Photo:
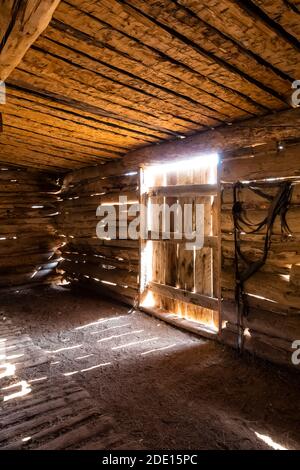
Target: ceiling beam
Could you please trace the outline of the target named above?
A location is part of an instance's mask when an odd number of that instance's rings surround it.
[[[1,23],[0,44],[0,81],[5,81],[11,73],[18,65],[29,48],[46,28],[51,20],[53,13],[61,0],[2,0],[0,8]]]
[[[183,140],[164,142],[160,144],[147,146],[130,152],[121,159],[113,162],[109,162],[103,165],[84,168],[74,171],[67,176],[65,180],[65,184],[74,183],[87,178],[99,176],[103,177],[121,174],[130,171],[146,164],[154,164],[188,159],[210,153],[217,152],[220,154],[240,149],[245,147],[249,147],[261,145],[272,142],[276,142],[300,138],[300,108],[295,109],[291,109],[260,117],[253,118],[246,121],[236,123],[231,126],[221,126],[216,129],[195,134]]]
[[[235,123],[231,126],[221,126],[213,130],[199,133],[180,141],[171,141],[149,146],[129,152],[123,159],[124,163],[132,161],[149,163],[195,157],[207,153],[216,152],[221,153],[244,147],[257,146],[272,141],[300,138],[300,109],[290,109],[271,114]]]

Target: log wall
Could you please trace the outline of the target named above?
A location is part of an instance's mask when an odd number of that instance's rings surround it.
[[[292,342],[300,338],[300,300],[299,277],[300,255],[300,144],[296,142],[283,142],[279,144],[271,143],[251,148],[245,148],[223,154],[221,168],[222,205],[221,211],[222,253],[222,319],[223,323],[222,340],[237,347],[239,330],[244,349],[269,359],[291,365]],[[293,182],[293,190],[290,208],[287,213],[287,222],[292,234],[288,236],[282,236],[279,216],[275,222],[270,251],[263,267],[245,283],[247,302],[250,308],[248,317],[243,317],[242,325],[239,324],[235,301],[235,265],[234,226],[232,214],[233,198],[233,184],[239,181],[256,181],[264,184],[263,191],[270,195],[275,195],[279,188],[267,185],[287,181]],[[270,204],[267,199],[246,188],[240,190],[240,196],[247,218],[252,222],[257,223],[265,218]],[[257,233],[241,235],[241,249],[248,259],[257,260],[263,255],[265,228]]]
[[[14,167],[0,165],[0,288],[4,288],[37,283],[51,282],[57,278],[55,270],[59,257],[58,249],[60,242],[57,235],[55,225],[55,219],[57,215],[57,197],[56,193],[59,189],[57,182],[53,176],[46,174]]]
[[[80,170],[73,173],[79,178],[74,181],[67,177],[61,192],[60,213],[58,220],[59,233],[63,239],[62,256],[64,260],[60,265],[60,270],[67,281],[77,281],[84,282],[87,286],[122,300],[132,305],[136,303],[138,298],[139,240],[111,240],[106,237],[99,239],[96,232],[97,224],[101,223],[101,217],[97,217],[96,213],[99,205],[115,208],[117,217],[116,224],[117,231],[125,224],[120,218],[120,211],[126,211],[126,206],[119,206],[119,196],[126,196],[129,203],[138,202],[139,198],[139,175],[137,166],[126,171],[110,171],[105,169],[110,167],[104,164],[101,168],[101,176],[92,168],[88,171],[84,170],[79,174]],[[128,221],[132,220],[128,216]]]

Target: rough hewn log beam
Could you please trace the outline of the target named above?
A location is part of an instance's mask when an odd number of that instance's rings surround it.
[[[1,25],[0,40],[0,81],[5,81],[10,74],[18,65],[29,48],[43,31],[46,29],[60,0],[2,0],[0,6]]]
[[[152,145],[135,150],[130,152],[121,159],[117,161],[107,163],[103,165],[80,169],[69,174],[65,179],[65,186],[72,182],[73,184],[79,181],[93,177],[104,176],[120,175],[132,170],[136,169],[139,165],[173,161],[183,159],[187,159],[204,154],[215,152],[228,152],[251,146],[277,141],[300,138],[300,108],[298,109],[291,109],[268,115],[263,117],[250,119],[242,122],[236,123],[231,126],[223,126],[216,129],[196,134],[180,141],[165,142],[158,145]]]
[[[228,126],[223,126],[210,131],[202,132],[187,138],[181,141],[166,142],[159,145],[145,147],[128,153],[124,159],[124,163],[138,162],[148,163],[185,158],[190,158],[205,153],[230,151],[239,148],[255,145],[263,144],[267,142],[295,138],[300,137],[300,109],[290,109],[258,118],[251,119]]]

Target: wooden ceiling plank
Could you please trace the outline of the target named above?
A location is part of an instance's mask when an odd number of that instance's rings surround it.
[[[197,15],[221,31],[233,38],[237,43],[261,57],[266,61],[289,76],[292,81],[299,76],[299,56],[297,52],[288,42],[281,38],[260,18],[251,16],[242,6],[245,2],[238,2],[231,0],[222,0],[222,2],[216,2],[213,0],[208,0],[203,3],[196,0],[177,0],[180,4],[189,6],[193,5],[193,10],[197,11]]]
[[[169,0],[166,2],[170,7],[173,5],[173,14],[184,27],[185,34],[201,44],[207,42],[209,44],[208,48],[216,55],[220,54],[223,59],[242,69],[244,73],[248,74],[272,90],[276,91],[282,98],[286,99],[290,91],[290,77],[250,50],[245,48],[231,37],[200,18],[197,13],[197,7],[193,8],[194,3],[189,4],[188,0],[185,1],[185,5],[180,4],[178,0]],[[174,10],[174,4],[178,9],[176,13]],[[182,8],[186,14],[183,19],[183,15]]]
[[[142,124],[148,122],[153,125],[158,125],[179,134],[180,133],[188,132],[190,128],[190,124],[183,120],[175,117],[164,114],[162,110],[154,114],[145,110],[138,109],[134,102],[132,107],[127,104],[123,99],[121,104],[115,102],[120,101],[117,97],[114,97],[115,103],[105,98],[105,94],[102,92],[103,98],[99,97],[99,91],[95,88],[85,87],[84,81],[79,81],[65,76],[60,69],[60,76],[56,70],[51,72],[45,70],[34,73],[18,68],[14,72],[10,78],[9,83],[19,84],[27,86],[31,86],[43,89],[47,92],[57,93],[79,101],[84,101],[89,105],[101,107],[118,114],[123,115],[140,122]],[[31,69],[36,67],[33,63]]]
[[[221,61],[220,64],[231,66],[233,71],[274,97],[283,102],[287,103],[290,91],[290,82],[281,78],[271,70],[261,69],[261,64],[243,49],[228,39],[218,31],[204,22],[190,11],[179,5],[176,1],[164,0],[163,4],[158,0],[126,0],[125,3],[141,11],[176,33],[178,33],[191,44],[201,48],[205,52],[206,51],[214,60]]]
[[[63,114],[73,119],[90,121],[96,124],[104,123],[108,125],[121,127],[123,130],[132,131],[143,134],[149,135],[163,139],[168,138],[169,134],[165,132],[153,130],[151,131],[148,129],[141,126],[125,123],[123,121],[112,118],[100,117],[94,114],[77,110],[68,106],[58,105],[49,100],[43,99],[38,99],[34,96],[30,95],[30,93],[26,94],[14,90],[13,93],[7,92],[7,99],[13,103],[16,101],[18,104],[19,100],[21,105],[22,102],[29,103],[36,110],[45,110],[49,113],[54,113],[59,116]]]
[[[210,124],[217,121],[222,122],[226,120],[230,114],[245,115],[246,113],[227,103],[223,103],[223,110],[218,103],[211,107],[211,96],[209,105],[208,100],[200,96],[199,92],[194,90],[191,86],[187,86],[178,80],[172,80],[178,82],[172,87],[166,77],[163,85],[154,86],[134,75],[130,76],[125,72],[118,70],[111,65],[105,65],[91,56],[84,52],[75,50],[69,46],[64,48],[65,52],[64,56],[69,58],[75,64],[79,67],[94,72],[98,79],[102,77],[110,89],[117,91],[126,98],[129,96],[138,102],[142,100],[144,105],[148,105],[150,109],[155,105],[159,108],[163,102],[167,112],[174,116],[179,117],[188,121],[200,124]],[[51,40],[54,47],[60,44]],[[98,56],[101,51],[97,50]]]
[[[12,160],[10,161],[15,164],[15,161],[25,161],[50,166],[57,168],[62,167],[71,170],[74,165],[78,168],[86,165],[86,163],[65,159],[57,155],[57,158],[55,159],[51,156],[36,152],[32,150],[30,152],[28,149],[12,146],[8,146],[5,150],[1,155],[0,160],[9,156]]]
[[[104,163],[109,160],[100,156],[83,155],[79,153],[73,153],[63,148],[53,147],[49,145],[33,139],[28,140],[24,140],[24,136],[8,133],[0,136],[0,143],[4,145],[8,148],[8,146],[19,147],[30,150],[38,151],[42,154],[48,154],[48,155],[56,158],[58,154],[62,158],[67,160],[78,161],[83,163],[88,161],[95,164],[100,163]]]
[[[115,0],[103,0],[99,3],[94,0],[88,2],[80,0],[71,0],[72,4],[80,4],[82,8],[90,12],[112,25],[123,29],[139,39],[143,43],[148,44],[160,50],[190,66],[195,70],[207,76],[213,76],[215,81],[241,93],[244,96],[252,98],[257,104],[261,104],[268,109],[278,108],[282,107],[282,103],[277,99],[243,77],[225,62],[218,59],[195,45],[191,45],[188,40],[181,35],[163,25],[145,13],[147,6],[146,2],[140,2],[139,8],[132,7],[125,3],[125,0],[121,3]]]
[[[32,139],[36,138],[41,140],[41,142],[48,143],[51,147],[54,143],[60,147],[58,148],[65,148],[72,152],[78,152],[79,154],[95,156],[101,156],[108,159],[113,158],[119,158],[124,152],[120,152],[112,151],[108,146],[107,148],[103,145],[99,148],[86,144],[75,142],[68,139],[63,139],[56,135],[52,135],[44,134],[42,129],[36,132],[31,129],[21,129],[15,126],[10,125],[6,123],[5,124],[4,130],[3,134],[8,133],[13,135],[18,134],[23,135],[27,139]]]
[[[23,119],[26,124],[27,121],[27,127],[41,123],[43,127],[49,129],[49,132],[54,132],[58,135],[66,136],[74,134],[78,138],[93,143],[102,143],[113,144],[118,142],[122,145],[126,144],[128,149],[134,146],[140,146],[145,145],[147,141],[138,140],[119,135],[96,130],[92,131],[89,130],[84,126],[60,119],[53,119],[45,114],[43,118],[42,113],[39,113],[32,110],[18,107],[12,107],[6,104],[5,108],[4,119],[9,123],[11,118],[16,118]]]
[[[119,115],[111,111],[106,110],[98,106],[91,105],[91,104],[68,97],[64,95],[51,92],[48,90],[38,88],[29,83],[23,83],[17,82],[10,77],[7,88],[21,93],[22,96],[27,96],[28,94],[36,100],[41,100],[51,102],[53,106],[58,106],[60,110],[64,107],[69,110],[77,110],[83,115],[90,115],[102,117],[115,120],[117,122],[125,123],[130,125],[144,128],[176,136],[176,132],[171,131],[157,125],[152,125],[148,123],[135,120],[123,115]]]
[[[44,30],[48,26],[55,9],[58,5],[60,0],[24,0],[16,2],[9,0],[3,0],[1,3],[1,17],[4,12],[1,22],[1,29],[2,33],[0,47],[0,81],[5,81],[14,69],[21,61],[27,51],[37,38]]]
[[[14,155],[18,155],[18,159],[21,155],[25,155],[27,157],[31,157],[35,160],[38,155],[40,162],[45,160],[54,162],[52,154],[48,152],[44,152],[43,149],[36,149],[31,146],[27,145],[21,145],[16,140],[12,143],[6,143],[5,146],[4,156],[9,152]],[[73,163],[77,163],[86,164],[86,159],[76,159],[66,158],[57,153],[55,163],[58,158],[62,162],[72,165]],[[102,161],[98,161],[99,164],[103,163]],[[1,157],[2,159],[2,154]]]
[[[50,39],[56,44],[62,44],[69,49],[67,53],[72,61],[82,64],[98,73],[117,81],[135,91],[149,94],[149,99],[160,98],[169,106],[173,105],[173,112],[184,117],[194,116],[197,123],[197,115],[202,108],[202,114],[211,117],[222,120],[231,115],[242,116],[248,113],[244,110],[216,96],[212,102],[212,96],[206,90],[197,88],[191,83],[168,74],[168,66],[164,60],[165,73],[158,71],[150,76],[149,69],[140,62],[124,57],[117,52],[107,51],[103,52],[103,48],[97,47],[93,42],[92,38],[83,40],[78,38],[81,32],[59,22],[59,30],[52,27],[53,24],[58,25],[58,21],[54,20],[43,37],[36,44],[41,45],[44,39]],[[158,61],[162,62],[160,56]],[[64,26],[65,31],[61,31]]]
[[[81,126],[84,126],[87,132],[92,131],[90,132],[96,131],[100,133],[105,132],[111,133],[115,135],[127,136],[144,140],[146,142],[161,139],[167,139],[167,135],[150,135],[143,132],[129,129],[114,123],[99,121],[92,118],[81,117],[79,114],[62,111],[49,107],[41,106],[33,102],[12,98],[14,97],[8,97],[7,103],[12,107],[19,109],[30,110],[41,113],[52,118],[57,121],[59,128],[61,122],[74,123]]]
[[[61,111],[56,112],[55,109],[50,108],[46,106],[39,106],[35,103],[28,102],[18,99],[16,100],[11,98],[9,101],[11,107],[16,109],[20,108],[29,109],[41,113],[47,113],[48,116],[52,116],[57,122],[59,128],[60,120],[61,119],[67,122],[79,124],[82,126],[86,126],[87,132],[90,128],[91,130],[95,129],[101,132],[101,127],[97,128],[97,121],[96,121],[85,118],[76,118],[76,115],[70,115],[69,113],[65,113]],[[158,139],[158,136],[151,136],[151,139],[147,138],[144,140],[151,142],[153,138]],[[108,130],[115,126],[110,126],[110,124],[104,123]],[[132,130],[132,133],[128,128],[128,135],[135,134]],[[164,135],[164,136],[159,138],[162,140],[165,139],[169,136]],[[122,128],[123,133],[126,131]],[[99,122],[99,126],[102,124]],[[92,127],[91,124],[91,120],[92,120]]]
[[[201,91],[218,97],[226,102],[230,102],[239,108],[248,112],[256,114],[261,107],[247,96],[242,95],[235,90],[215,81],[212,75],[207,76],[197,71],[186,63],[181,62],[162,50],[149,44],[145,44],[138,39],[140,38],[134,36],[117,25],[113,25],[103,22],[100,15],[96,16],[81,9],[79,3],[72,5],[70,3],[62,2],[51,24],[57,26],[57,20],[64,22],[68,17],[68,25],[74,36],[75,33],[78,39],[78,30],[82,34],[86,34],[88,41],[96,41],[97,48],[100,48],[108,63],[113,63],[114,58],[116,51],[119,56],[117,63],[125,66],[127,63],[125,59],[130,60],[129,71],[134,67],[143,73],[143,77],[153,81],[160,75],[165,75],[176,78],[192,85]]]
[[[273,21],[277,23],[292,36],[296,38],[300,42],[300,1],[296,2],[283,0],[256,0],[252,2],[256,5],[268,15]]]
[[[11,155],[19,155],[15,158],[24,160],[31,162],[31,166],[34,163],[42,163],[52,167],[56,169],[62,167],[70,170],[70,172],[75,165],[78,168],[86,166],[87,162],[84,160],[74,160],[66,158],[60,156],[56,156],[55,158],[51,155],[40,153],[27,148],[22,147],[18,145],[8,146],[4,156]],[[96,165],[98,166],[106,162],[97,161],[99,162],[90,163],[90,165]],[[46,158],[49,157],[50,159]]]
[[[8,111],[4,115],[4,121],[9,125],[14,125],[17,127],[22,128],[26,130],[30,127],[31,129],[38,130],[40,125],[33,117],[33,113],[20,113],[14,114],[14,112]],[[43,123],[44,132],[48,131],[46,132],[50,135],[54,133],[59,137],[63,137],[68,138],[75,140],[74,135],[76,138],[76,142],[83,141],[87,143],[89,142],[96,147],[97,144],[101,145],[101,143],[95,139],[89,138],[88,134],[83,135],[79,135],[76,131],[72,131],[69,129],[62,129],[58,126],[48,123]],[[101,141],[105,143],[106,139],[104,137]],[[108,139],[108,145],[110,142]],[[126,151],[124,149],[123,153]]]
[[[265,9],[258,5],[257,2],[250,0],[244,0],[241,5],[246,12],[255,20],[259,19],[258,20],[263,22],[269,27],[271,31],[274,31],[277,36],[285,41],[299,53],[300,51],[300,43],[298,39],[287,31],[280,23],[275,21],[265,10]],[[291,11],[295,14],[295,10]],[[276,9],[276,4],[274,6]],[[299,16],[298,21],[299,23]],[[298,12],[299,15],[299,9]]]
[[[92,142],[87,138],[83,138],[79,137],[75,133],[64,131],[52,126],[45,125],[41,126],[40,124],[33,120],[29,120],[29,122],[26,122],[26,119],[18,115],[4,114],[4,122],[10,125],[21,129],[33,131],[40,133],[42,129],[43,134],[53,138],[54,135],[60,138],[69,140],[72,142],[81,144],[90,145],[96,150],[98,146],[101,150],[104,143]],[[126,149],[123,147],[123,154],[126,153]]]
[[[161,110],[162,104],[161,100],[155,107],[155,98],[152,98],[147,106],[147,100],[145,96],[141,99],[141,95],[135,96],[133,91],[112,83],[111,81],[107,80],[105,86],[94,72],[85,69],[70,63],[62,58],[56,57],[45,50],[38,50],[34,47],[26,57],[22,63],[22,69],[40,76],[47,76],[52,78],[51,85],[59,80],[62,83],[68,85],[70,91],[76,89],[82,94],[97,98],[98,102],[108,109],[112,108],[117,109],[126,114],[133,117],[133,112],[137,112],[136,120],[140,114],[141,121],[157,122],[157,118],[159,118],[162,126],[169,127],[171,122],[178,123],[183,127],[189,128],[192,125],[186,119],[181,117],[176,108],[171,115],[168,111],[162,112]],[[201,121],[201,125],[216,125],[219,120],[210,118],[200,113],[201,109],[199,104],[198,117],[198,121]],[[13,78],[16,77],[16,73],[20,68],[13,73]],[[150,121],[149,117],[153,117],[153,121]]]
[[[257,54],[252,50],[245,47],[239,42],[234,39],[227,31],[226,29],[221,30],[211,23],[207,21],[202,17],[200,17],[201,13],[201,5],[200,5],[192,0],[170,0],[178,6],[180,6],[190,14],[194,15],[203,24],[205,28],[209,28],[212,32],[214,34],[220,35],[228,45],[232,43],[232,51],[236,51],[250,59],[248,73],[259,73],[263,77],[264,72],[264,79],[261,81],[267,80],[266,84],[275,89],[279,93],[283,93],[286,83],[291,81],[291,77],[276,67],[270,62],[266,60],[261,56]],[[252,69],[254,65],[253,61],[258,64],[258,70],[253,71]],[[281,83],[282,87],[280,85],[280,78],[282,81]]]
[[[53,134],[49,135],[49,133],[44,133],[43,127],[33,130],[31,127],[29,130],[28,126],[18,127],[19,121],[16,121],[17,126],[6,122],[5,125],[3,134],[5,134],[7,128],[10,133],[11,129],[17,132],[24,134],[26,138],[37,137],[50,143],[50,144],[54,142],[58,144],[75,152],[88,152],[92,156],[98,156],[96,155],[104,156],[106,155],[112,158],[118,158],[124,154],[124,149],[121,151],[114,146],[106,145],[102,143],[100,148],[92,144],[94,143],[79,142],[75,142],[67,138],[60,137]]]
[[[201,104],[191,99],[187,100],[181,95],[170,97],[170,93],[160,92],[165,95],[162,97],[140,90],[121,82],[102,75],[96,70],[99,65],[94,59],[92,64],[90,59],[86,69],[87,60],[83,56],[79,57],[78,51],[74,62],[74,57],[67,48],[48,41],[42,49],[35,47],[31,51],[40,52],[44,58],[46,56],[53,64],[61,62],[61,66],[66,71],[67,69],[76,71],[81,80],[85,80],[86,85],[96,89],[99,93],[99,97],[105,99],[122,106],[126,105],[134,109],[141,110],[154,115],[161,115],[161,107],[164,106],[165,112],[173,120],[182,120],[185,126],[200,125],[208,126],[224,122],[228,116],[223,112],[213,110],[209,110]],[[243,116],[247,113],[238,112],[238,116]],[[109,75],[109,69],[103,72]],[[179,103],[186,105],[184,109]],[[60,55],[56,54],[60,48]],[[189,105],[191,109],[187,109]]]
[[[88,141],[96,149],[98,144],[100,148],[101,143],[99,142],[92,141],[87,137],[85,140],[82,136],[78,136],[76,132],[69,132],[65,130],[62,130],[55,126],[44,123],[42,127],[44,134],[51,136],[51,134],[57,135],[59,137],[66,138],[74,142],[79,143],[84,142],[88,144]],[[26,115],[20,113],[17,115],[7,113],[4,117],[5,121],[8,125],[13,125],[22,129],[27,129],[34,130],[38,132],[41,126],[33,119]]]
[[[73,165],[69,167],[62,165],[57,164],[53,164],[53,158],[51,163],[45,163],[39,158],[30,158],[26,155],[16,155],[15,153],[11,154],[8,150],[7,152],[2,152],[0,158],[0,162],[3,164],[8,164],[16,166],[22,166],[39,169],[50,170],[54,172],[66,172],[70,171],[75,168],[79,169],[81,165]]]

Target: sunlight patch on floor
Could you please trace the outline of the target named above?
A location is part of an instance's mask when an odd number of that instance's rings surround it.
[[[257,432],[255,432],[255,435],[265,443],[275,450],[288,450],[288,449],[275,442],[274,442],[272,438],[266,435],[263,435]]]
[[[126,348],[127,347],[136,345],[145,343],[150,341],[154,341],[159,339],[159,337],[155,337],[151,338],[143,340],[131,342],[123,345],[116,346],[111,348],[113,350],[117,350],[122,348]]]
[[[142,352],[141,354],[142,356],[147,355],[151,353],[154,353],[155,352],[167,350],[176,346],[178,344],[176,343],[160,348],[152,349],[148,351]]]
[[[3,401],[6,402],[6,401],[25,396],[29,394],[32,390],[28,382],[24,380],[21,381],[15,384],[5,387],[2,388],[3,391],[14,389],[20,386],[20,390],[14,393],[9,394],[4,396]]]

